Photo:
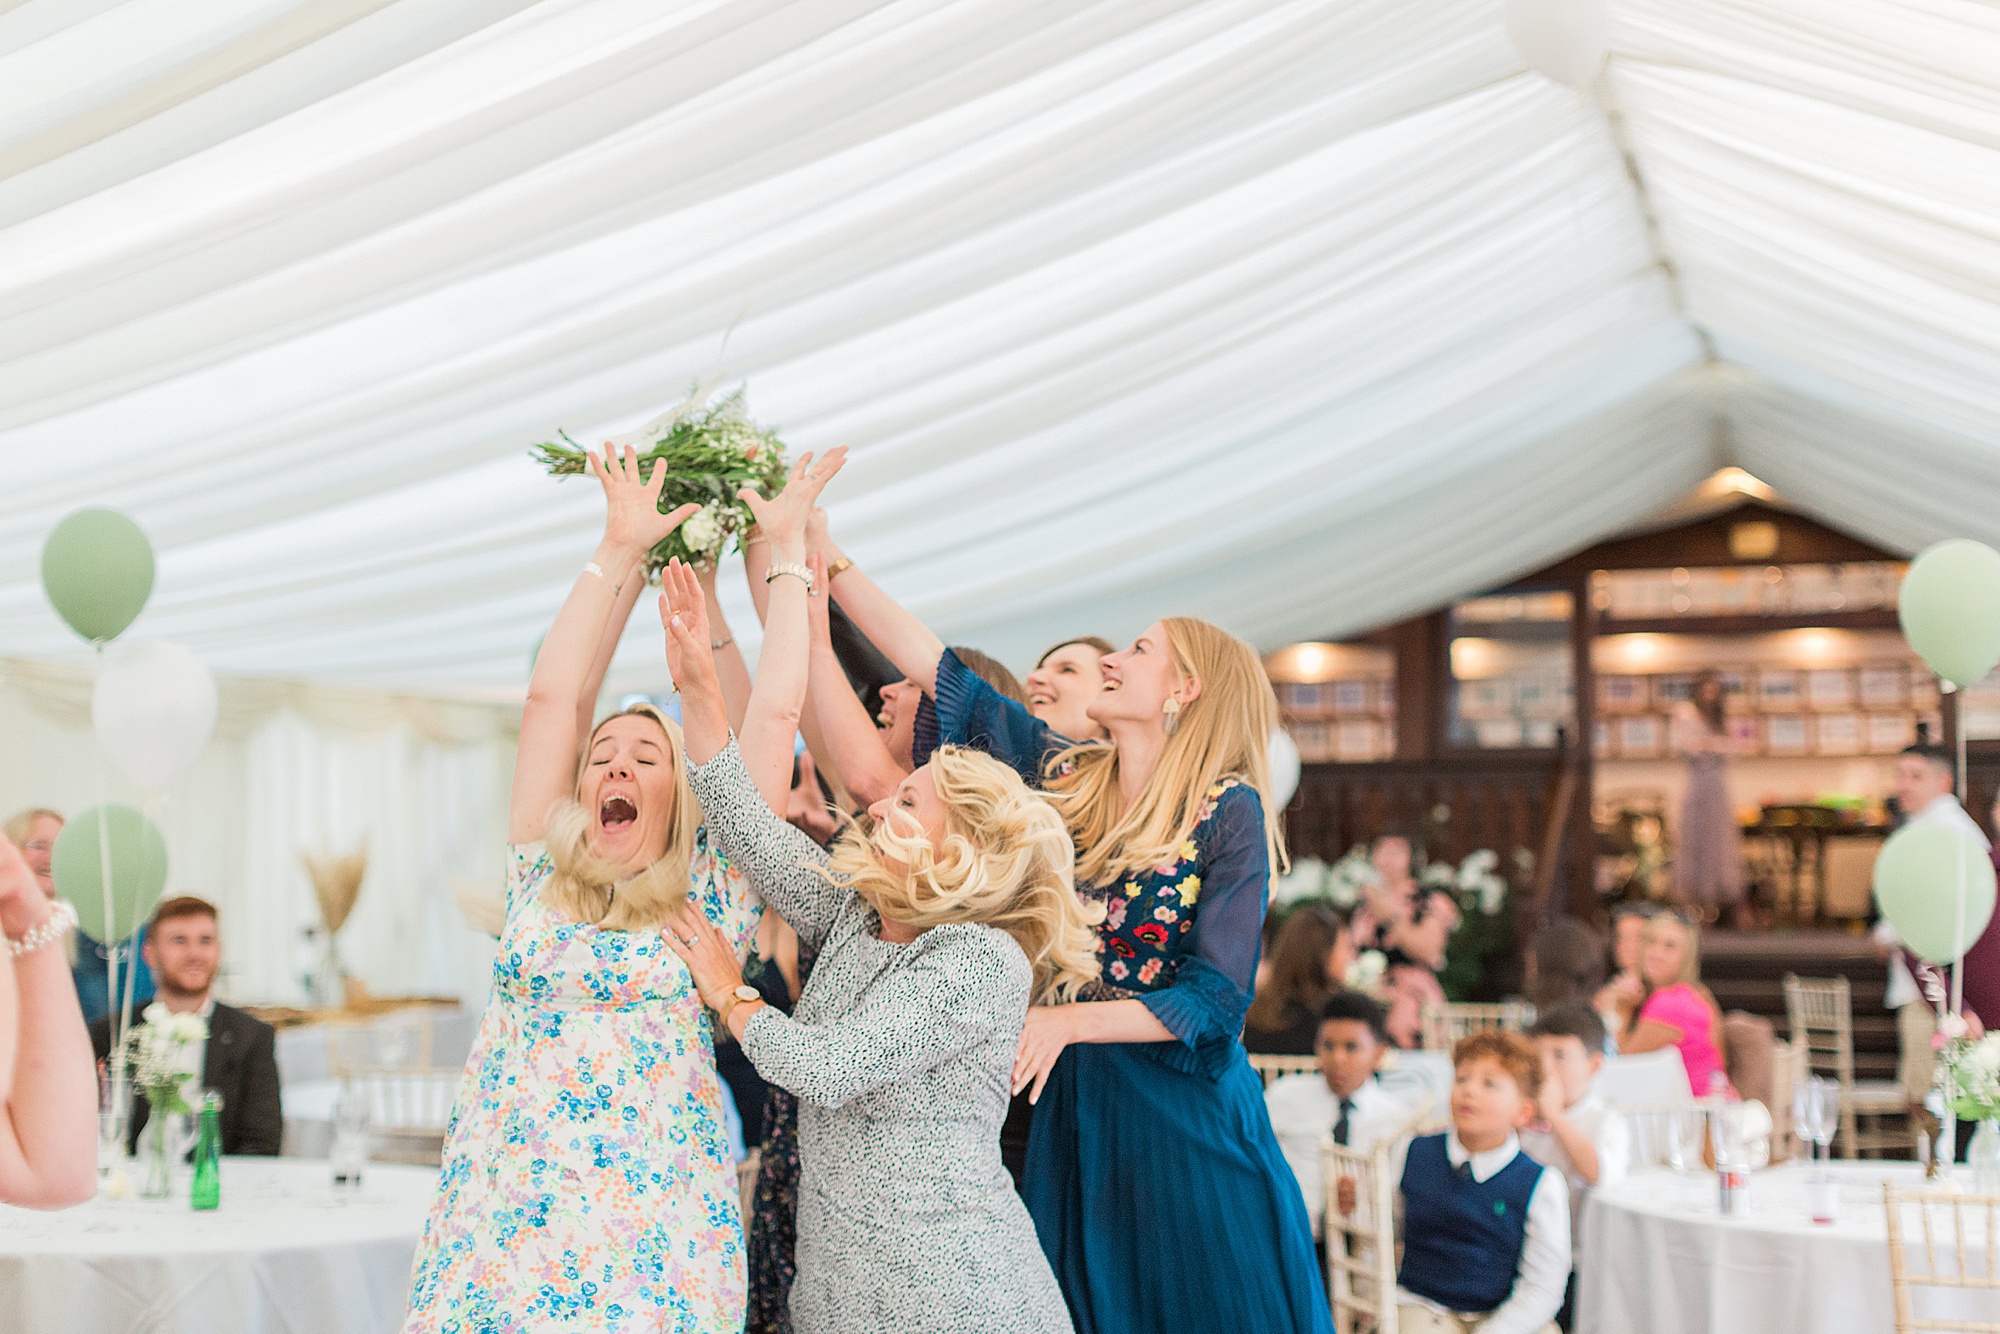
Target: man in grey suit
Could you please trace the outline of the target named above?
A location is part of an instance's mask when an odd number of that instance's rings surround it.
[[[222,958],[216,908],[204,900],[185,895],[160,902],[147,926],[142,956],[156,979],[156,1000],[175,1013],[197,1013],[207,1021],[209,1033],[201,1063],[203,1087],[223,1095],[219,1123],[224,1154],[276,1156],[281,1151],[282,1113],[273,1028],[244,1012],[216,1001],[210,992]],[[110,1052],[110,1016],[92,1025],[92,1041],[100,1061]],[[134,1142],[147,1121],[148,1109],[142,1094],[135,1105],[131,1133]]]

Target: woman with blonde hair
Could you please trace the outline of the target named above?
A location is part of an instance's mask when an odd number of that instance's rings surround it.
[[[671,1330],[679,1334],[736,1334],[744,1324],[745,1280],[739,1198],[708,1027],[686,966],[662,943],[669,921],[683,908],[710,923],[740,952],[756,928],[762,908],[711,840],[691,788],[679,727],[649,704],[622,711],[589,728],[590,711],[651,549],[695,509],[659,513],[662,470],[647,480],[631,450],[588,460],[608,502],[603,539],[573,585],[537,656],[525,704],[510,807],[506,921],[494,970],[494,986],[448,1128],[438,1190],[417,1250],[406,1329]],[[792,735],[745,729],[745,755],[780,797],[788,781]],[[840,464],[837,450],[814,471],[804,457],[770,510],[804,509]]]
[[[1063,1334],[1071,1329],[1057,1284],[1000,1158],[998,1137],[1020,1035],[1031,1002],[1060,1001],[1096,975],[1092,931],[1073,890],[1070,842],[1061,817],[1008,767],[977,752],[946,746],[869,809],[870,829],[850,826],[828,852],[788,824],[751,780],[729,731],[708,657],[705,611],[684,571],[672,570],[662,605],[681,693],[693,784],[725,850],[818,958],[791,1017],[746,986],[725,938],[696,914],[683,911],[671,946],[688,964],[704,997],[765,1078],[798,1096],[801,1164],[791,1321],[800,1333]],[[807,690],[806,615],[773,599],[745,733],[773,718],[796,721]],[[801,565],[791,534],[768,523],[776,576],[806,591],[822,571]]]
[[[1630,1032],[1619,1042],[1620,1053],[1629,1055],[1673,1047],[1680,1052],[1693,1095],[1731,1094],[1724,1062],[1722,1015],[1712,994],[1700,981],[1699,931],[1692,921],[1678,912],[1661,912],[1647,922],[1640,959],[1640,975],[1647,992]]]
[[[1255,650],[1213,625],[1186,617],[1156,621],[1126,650],[1102,658],[1103,686],[1087,711],[1111,742],[1073,746],[966,670],[929,630],[851,569],[831,587],[859,628],[917,683],[934,691],[944,741],[985,749],[1052,793],[1076,846],[1078,892],[1106,906],[1099,942],[1100,973],[1077,1004],[1038,1006],[1030,1012],[1013,1078],[1038,1098],[1022,1192],[1082,1334],[1260,1334],[1274,1329],[1319,1334],[1332,1328],[1307,1217],[1238,1037],[1252,996],[1271,869],[1284,860],[1265,749],[1277,718],[1276,700]]]

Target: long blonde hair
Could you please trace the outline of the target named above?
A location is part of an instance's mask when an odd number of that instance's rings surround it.
[[[942,849],[934,850],[927,838],[896,833],[884,821],[868,832],[852,824],[834,846],[825,874],[833,883],[865,893],[885,919],[920,928],[952,923],[982,923],[1006,931],[1020,946],[1034,969],[1033,1002],[1065,1001],[1100,974],[1091,919],[1074,892],[1072,843],[1064,822],[1047,800],[1030,790],[1014,770],[984,754],[946,744],[928,761],[945,816]]]
[[[1108,885],[1152,866],[1175,860],[1197,825],[1206,796],[1223,779],[1234,776],[1256,791],[1262,802],[1268,857],[1274,874],[1287,865],[1278,812],[1271,797],[1267,744],[1279,718],[1275,696],[1258,655],[1249,645],[1213,625],[1194,618],[1175,617],[1163,619],[1177,675],[1199,679],[1201,690],[1177,714],[1156,768],[1137,800],[1122,808],[1117,748],[1095,742],[1074,746],[1050,756],[1044,781],[1063,813],[1079,852],[1075,874],[1087,885]]]
[[[544,840],[555,869],[541,893],[550,908],[579,922],[614,930],[657,929],[687,897],[690,889],[689,864],[702,815],[690,782],[680,728],[655,706],[641,702],[597,723],[579,756],[572,798],[555,804],[546,817]],[[616,717],[643,716],[658,724],[666,739],[676,796],[669,820],[667,847],[661,857],[629,879],[621,879],[619,866],[593,853],[587,844],[592,820],[580,803],[583,776],[596,735]]]

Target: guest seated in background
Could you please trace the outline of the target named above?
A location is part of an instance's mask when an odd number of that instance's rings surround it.
[[[1246,1051],[1262,1054],[1311,1055],[1317,1050],[1322,1012],[1329,997],[1342,988],[1347,970],[1355,956],[1346,921],[1336,909],[1322,903],[1305,903],[1292,911],[1281,928],[1272,949],[1269,974],[1248,1011],[1242,1041]]]
[[[1389,831],[1378,836],[1371,845],[1370,856],[1373,878],[1362,888],[1362,901],[1353,914],[1351,925],[1357,950],[1387,949],[1389,934],[1411,916],[1418,902],[1419,886],[1412,873],[1413,843],[1408,835],[1399,831]]]
[[[1316,1039],[1320,1073],[1288,1076],[1265,1091],[1265,1102],[1281,1149],[1301,1188],[1315,1238],[1320,1239],[1326,1198],[1321,1171],[1320,1143],[1330,1135],[1335,1143],[1366,1153],[1381,1139],[1394,1135],[1415,1115],[1418,1108],[1384,1089],[1374,1076],[1392,1049],[1386,1027],[1387,1012],[1379,1002],[1357,991],[1337,991],[1323,1003]],[[1356,1208],[1352,1180],[1339,1183],[1339,1207],[1349,1214]]]
[[[1523,1153],[1517,1134],[1535,1119],[1543,1076],[1542,1060],[1530,1040],[1519,1034],[1485,1030],[1463,1038],[1455,1047],[1450,1132],[1413,1138],[1405,1148],[1400,1177],[1404,1249],[1398,1273],[1399,1324],[1405,1334],[1531,1334],[1548,1328],[1562,1306],[1571,1259],[1568,1189],[1562,1177]]]
[[[1723,1056],[1721,1012],[1712,995],[1699,979],[1699,938],[1696,926],[1678,913],[1662,912],[1648,922],[1640,972],[1648,992],[1630,1032],[1619,1044],[1621,1053],[1631,1055],[1672,1047],[1679,1050],[1694,1096],[1731,1095]]]
[[[1387,965],[1381,990],[1390,1007],[1389,1030],[1398,1047],[1412,1050],[1421,1044],[1423,1011],[1443,1008],[1448,1001],[1436,975],[1444,965],[1450,939],[1460,924],[1461,914],[1453,894],[1442,888],[1433,888],[1419,894],[1408,919],[1393,926],[1387,937]]]
[[[42,1209],[62,1208],[88,1201],[95,1187],[96,1085],[86,1048],[87,1036],[61,947],[62,935],[76,924],[73,910],[48,898],[12,841],[0,837],[0,1000],[0,1204]]]
[[[1630,1136],[1628,1127],[1592,1090],[1592,1083],[1603,1065],[1606,1036],[1601,1018],[1587,1002],[1573,1001],[1544,1011],[1529,1031],[1542,1061],[1543,1083],[1538,1103],[1539,1120],[1519,1134],[1524,1153],[1566,1178],[1572,1237],[1572,1265],[1558,1323],[1563,1330],[1570,1330],[1580,1261],[1581,1217],[1590,1190],[1622,1180],[1629,1166]]]
[[[1606,1025],[1608,1036],[1615,1045],[1631,1025],[1645,996],[1645,987],[1639,974],[1646,926],[1659,910],[1653,903],[1622,903],[1612,911],[1610,961],[1612,976],[1596,993],[1595,1006]]]
[[[126,970],[132,970],[133,1005],[142,1006],[155,996],[151,972],[139,958],[144,928],[124,943],[123,963],[115,979],[108,974],[109,947],[78,928],[64,950],[85,1021],[94,1022],[122,1002]],[[35,808],[15,813],[1,829],[18,848],[46,897],[56,899],[52,870],[54,844],[66,822],[59,812],[46,808]]]
[[[279,1075],[275,1061],[275,1032],[270,1026],[213,998],[212,989],[222,956],[216,908],[201,898],[183,895],[160,902],[148,923],[144,958],[157,979],[158,1002],[172,1013],[201,1015],[209,1027],[201,1064],[203,1087],[221,1094],[220,1128],[223,1154],[274,1156],[280,1154],[283,1130]],[[99,1061],[109,1056],[111,1019],[108,1015],[91,1026],[90,1037]],[[134,1106],[130,1135],[135,1144],[149,1112],[142,1094]]]

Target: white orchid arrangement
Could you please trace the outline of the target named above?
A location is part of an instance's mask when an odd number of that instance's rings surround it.
[[[144,1023],[133,1027],[127,1036],[128,1061],[135,1082],[145,1090],[149,1105],[159,1112],[184,1112],[194,1110],[184,1095],[185,1086],[200,1077],[199,1065],[202,1045],[208,1040],[209,1026],[200,1015],[175,1013],[157,1001],[143,1011]]]

